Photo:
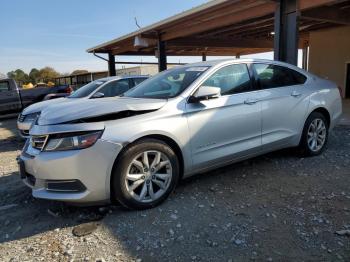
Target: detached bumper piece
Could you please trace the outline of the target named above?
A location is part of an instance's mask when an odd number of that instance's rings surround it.
[[[46,189],[47,191],[59,193],[59,192],[66,193],[80,193],[85,191],[87,189],[86,188],[80,180],[46,180]]]
[[[24,137],[30,136],[29,135],[29,130],[20,130],[20,134]]]
[[[26,182],[30,187],[34,187],[36,182],[36,178],[32,175],[26,172],[23,160],[21,160],[18,156],[17,158],[17,162],[19,167],[19,171],[21,179],[24,179]]]

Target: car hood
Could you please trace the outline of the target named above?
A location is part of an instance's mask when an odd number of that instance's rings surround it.
[[[138,98],[116,97],[112,98],[88,99],[89,100],[82,99],[68,104],[66,103],[61,103],[49,105],[42,110],[38,123],[40,125],[47,125],[80,121],[78,120],[84,121],[88,119],[92,119],[99,117],[104,120],[103,116],[126,112],[131,112],[138,113],[156,110],[165,105],[167,101],[166,99],[144,99]],[[115,119],[120,118],[116,116]]]
[[[63,103],[70,102],[71,99],[63,98],[56,98],[58,99],[53,99],[40,102],[35,103],[25,108],[22,113],[24,115],[26,115],[34,113],[39,113],[45,108],[49,105]]]

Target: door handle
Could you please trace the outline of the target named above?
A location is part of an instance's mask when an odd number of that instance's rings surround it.
[[[293,91],[291,94],[291,96],[296,97],[296,98],[301,96],[302,94],[296,91]]]
[[[251,105],[255,104],[255,103],[259,101],[256,99],[249,98],[245,100],[244,103],[244,104]]]

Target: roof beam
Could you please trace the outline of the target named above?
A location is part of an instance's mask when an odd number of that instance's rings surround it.
[[[308,19],[321,22],[327,22],[337,24],[346,25],[350,25],[350,12],[348,11],[342,11],[338,8],[329,6],[325,7],[322,7],[315,9],[305,11],[301,13],[301,18]]]
[[[183,47],[214,47],[221,48],[225,47],[230,48],[235,48],[239,47],[248,48],[273,48],[273,41],[269,40],[245,39],[210,39],[184,38],[181,39],[176,39],[168,41],[167,44],[168,47],[174,47],[178,48]]]
[[[247,20],[256,17],[262,16],[273,13],[275,9],[276,4],[272,2],[256,1],[252,1],[248,0],[244,3],[236,3],[237,6],[232,6],[232,10],[234,10],[234,13],[228,14],[217,19],[209,20],[182,28],[180,31],[178,27],[172,29],[166,30],[162,35],[162,40],[169,40],[180,37],[183,37],[203,32],[203,29],[207,31]]]
[[[244,23],[245,24],[232,25],[212,31],[206,33],[206,32],[199,35],[199,37],[208,37],[218,35],[224,35],[222,34],[228,35],[232,33],[233,32],[245,30],[252,28],[262,27],[263,26],[267,23],[272,23],[273,26],[273,17],[269,17],[271,18],[257,20],[255,19],[252,21]]]
[[[146,62],[140,61],[140,62],[124,61],[116,61],[115,64],[128,64],[145,65],[158,65],[158,62]],[[167,62],[167,65],[183,65],[186,63],[175,63]]]
[[[302,10],[308,10],[306,9],[314,8],[326,5],[333,4],[339,2],[336,0],[300,0],[299,5],[299,9]]]
[[[202,53],[205,52],[207,56],[234,56],[238,53],[242,55],[247,54],[259,53],[263,52],[267,52],[272,50],[272,48],[207,48],[209,49],[199,48],[195,49],[189,48],[182,48],[184,49],[174,50],[167,50],[167,56],[202,56]],[[129,52],[126,52],[121,55],[118,56],[120,57],[125,55],[128,56],[154,56],[154,52],[142,51],[133,51]]]
[[[271,32],[273,31],[273,27],[274,26],[273,21],[271,23],[267,23],[259,26],[251,27],[247,27],[243,29],[233,30],[229,32],[228,32],[225,34],[231,36],[236,35],[243,34],[247,32],[249,33],[250,32],[261,31],[265,30],[270,29],[272,28],[270,31]]]

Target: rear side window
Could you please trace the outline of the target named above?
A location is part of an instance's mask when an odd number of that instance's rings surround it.
[[[135,86],[139,84],[148,78],[133,78],[134,83],[134,87]]]
[[[0,82],[0,92],[9,91],[10,90],[9,85],[10,84],[6,81],[7,82]]]
[[[258,79],[257,80],[260,89],[264,89],[280,87],[296,85],[304,84],[307,78],[302,74],[294,70],[281,66],[269,64],[252,64],[257,74]]]
[[[210,86],[217,87],[221,89],[221,95],[228,95],[250,91],[251,91],[251,87],[250,78],[246,64],[237,64],[233,65],[229,65],[218,70],[209,77],[201,86]]]

